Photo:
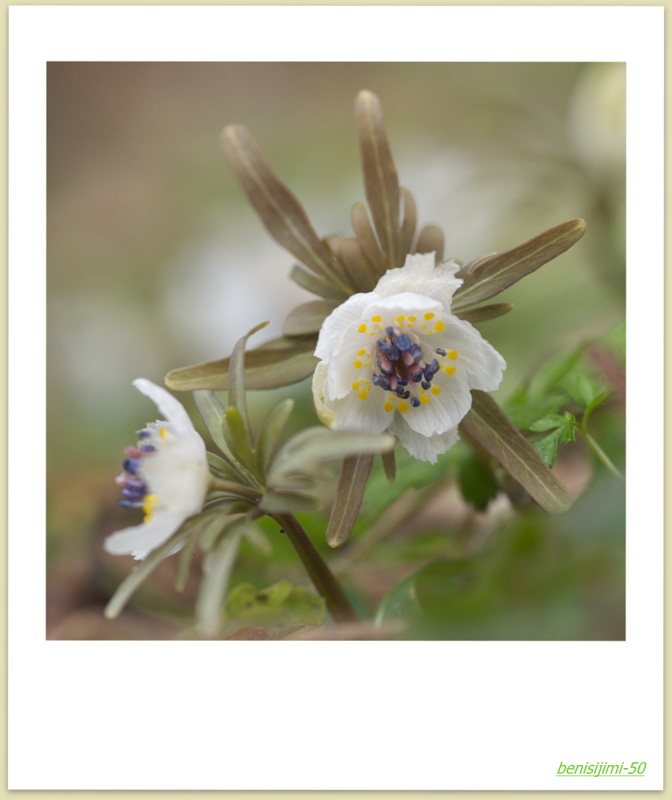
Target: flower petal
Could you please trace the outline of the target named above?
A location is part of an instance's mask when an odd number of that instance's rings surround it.
[[[383,432],[388,426],[392,415],[383,408],[384,393],[373,386],[373,390],[366,399],[361,399],[356,391],[352,391],[345,397],[338,399],[332,399],[326,398],[326,403],[335,413],[335,418],[331,426],[333,430],[346,430],[379,433]]]
[[[182,436],[169,440],[158,452],[145,455],[140,466],[140,473],[150,489],[151,493],[157,496],[159,506],[185,518],[194,514],[201,510],[209,484],[209,471],[203,442],[191,437]]]
[[[361,319],[363,309],[373,301],[379,298],[375,292],[354,294],[340,306],[333,311],[325,320],[320,331],[314,355],[321,360],[328,361],[341,334],[351,325]]]
[[[443,434],[448,430],[456,427],[470,409],[472,400],[464,369],[457,364],[455,373],[450,376],[446,375],[443,371],[439,371],[432,380],[432,387],[427,393],[428,403],[411,409],[404,413],[404,420],[413,431],[427,437]]]
[[[140,378],[133,381],[133,385],[143,394],[152,400],[166,420],[170,422],[175,432],[185,434],[197,434],[189,416],[181,403],[166,390],[144,378]]]
[[[131,554],[135,558],[139,560],[146,558],[148,554],[158,547],[175,533],[185,519],[181,516],[173,514],[166,510],[157,510],[150,521],[134,527],[130,527],[117,532],[106,538],[104,545],[106,552],[115,555]]]
[[[403,267],[390,270],[380,279],[374,291],[383,297],[409,292],[418,293],[439,301],[447,312],[450,308],[450,304],[454,293],[462,284],[462,280],[454,276],[461,266],[452,260],[435,267],[435,253],[426,253],[424,254],[408,255]]]
[[[437,456],[448,451],[459,439],[458,431],[456,427],[442,433],[428,437],[413,431],[407,424],[407,417],[396,414],[389,431],[397,436],[402,446],[415,458],[432,463],[436,463]]]
[[[379,315],[392,322],[399,316],[418,315],[430,312],[443,314],[444,310],[441,303],[424,295],[411,292],[404,292],[384,298],[375,298],[363,311],[362,318],[367,322],[372,316]]]
[[[469,389],[479,389],[485,391],[492,391],[498,388],[501,382],[503,371],[506,367],[506,360],[485,340],[477,329],[467,322],[450,315],[445,320],[445,327],[443,331],[432,336],[432,346],[441,347],[448,351],[455,350],[458,355],[457,363],[464,369],[468,383]]]
[[[351,393],[355,381],[368,381],[371,389],[371,378],[376,361],[375,344],[375,339],[366,332],[362,333],[360,329],[362,325],[361,318],[342,332],[330,356],[328,363],[328,394],[331,399],[340,399]]]

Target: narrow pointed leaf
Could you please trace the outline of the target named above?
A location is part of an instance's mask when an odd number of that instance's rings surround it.
[[[228,405],[238,410],[249,439],[251,438],[251,432],[247,409],[246,393],[244,373],[245,361],[245,348],[247,340],[250,336],[267,326],[267,321],[256,326],[237,341],[230,357],[229,374]]]
[[[382,454],[382,460],[385,473],[389,483],[393,484],[396,477],[396,463],[394,450],[391,450]]]
[[[459,313],[459,318],[474,324],[489,320],[503,315],[511,311],[514,307],[512,303],[507,303],[504,302],[471,308],[465,310]]]
[[[321,509],[321,504],[319,500],[312,496],[298,493],[269,491],[262,498],[259,504],[259,508],[269,514],[300,513],[308,513]]]
[[[436,225],[425,225],[420,232],[415,247],[415,252],[424,254],[434,252],[436,255],[436,264],[442,263],[444,256],[444,234],[442,229]]]
[[[228,480],[236,481],[240,478],[239,474],[229,462],[213,453],[207,452],[206,454],[210,471],[216,477]]]
[[[366,195],[379,241],[383,250],[387,257],[388,268],[400,267],[404,261],[400,257],[399,213],[400,207],[400,193],[397,174],[383,123],[382,110],[378,99],[371,91],[361,91],[356,99],[356,115]]]
[[[247,352],[245,360],[245,385],[248,390],[270,389],[293,384],[312,374],[318,362],[313,355],[317,342],[317,335],[308,335],[301,338],[279,338]],[[191,391],[203,389],[214,389],[223,390],[229,388],[229,357],[218,360],[172,370],[165,378],[166,385],[176,391]]]
[[[303,269],[298,265],[294,265],[289,277],[298,285],[302,288],[327,300],[335,300],[340,304],[347,299],[348,293],[344,290],[327,283],[319,278]]]
[[[285,319],[282,330],[283,335],[287,337],[301,336],[318,332],[327,316],[333,311],[337,304],[332,301],[322,300],[318,300],[303,304],[293,309]]]
[[[197,535],[191,535],[188,539],[185,545],[179,553],[177,563],[175,575],[175,589],[179,592],[183,592],[186,586],[190,569],[198,539]]]
[[[276,450],[284,427],[294,407],[294,399],[287,398],[275,406],[268,414],[259,432],[255,446],[258,467],[262,476],[264,476]]]
[[[222,453],[225,460],[231,468],[237,480],[241,478],[249,482],[250,478],[250,472],[241,461],[227,439],[228,429],[226,418],[226,407],[218,395],[211,391],[204,390],[194,392],[194,400],[213,440]]]
[[[412,243],[415,235],[417,223],[417,207],[413,196],[407,188],[401,187],[401,194],[403,199],[404,213],[403,221],[400,231],[400,251],[404,259],[407,254],[411,252]]]
[[[578,241],[585,234],[586,224],[582,219],[573,219],[562,223],[503,253],[493,255],[477,263],[464,277],[464,283],[456,292],[453,306],[455,310],[486,300],[500,293],[514,283],[563,253]]]
[[[368,454],[346,458],[343,463],[335,498],[326,533],[327,543],[332,547],[339,547],[347,540],[357,519],[373,461],[373,455]]]
[[[372,265],[379,276],[385,273],[387,267],[376,236],[370,221],[366,207],[361,201],[354,204],[351,213],[351,220],[356,237],[368,261]]]
[[[312,271],[333,283],[333,265],[329,252],[313,228],[302,206],[294,195],[277,176],[268,163],[248,130],[243,125],[231,125],[223,130],[221,142],[232,169],[253,207],[269,232],[278,243],[290,252]]]
[[[374,289],[378,281],[378,275],[374,269],[369,263],[357,239],[353,238],[344,238],[341,244],[339,259],[350,284],[356,292],[369,292]]]
[[[472,393],[472,407],[460,424],[460,428],[502,464],[515,480],[519,482],[541,507],[550,513],[560,513],[565,511],[573,504],[572,496],[565,486],[553,475],[533,446],[518,431],[492,398],[484,392],[475,389]]]
[[[252,449],[252,444],[249,432],[244,423],[243,418],[239,410],[234,407],[228,407],[226,411],[226,421],[231,438],[235,455],[247,468],[252,469],[256,466]]]
[[[239,548],[245,525],[249,524],[249,519],[243,518],[230,523],[225,534],[214,549],[204,560],[204,576],[196,605],[196,616],[200,628],[206,636],[214,636],[218,631],[222,623],[222,612],[230,577]]]
[[[130,598],[140,585],[145,581],[158,565],[188,534],[181,529],[172,536],[137,565],[119,586],[105,609],[105,616],[109,619],[114,619],[123,609]]]

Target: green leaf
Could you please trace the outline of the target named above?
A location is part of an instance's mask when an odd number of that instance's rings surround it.
[[[382,111],[378,98],[371,92],[365,90],[358,94],[355,108],[366,196],[377,235],[383,251],[387,257],[387,269],[402,266],[405,257],[400,250],[400,228],[399,223],[400,201],[400,192],[397,174],[383,122]]]
[[[287,478],[297,476],[320,477],[320,466],[332,461],[339,461],[348,456],[363,453],[381,453],[393,449],[396,443],[396,438],[387,434],[367,434],[342,431],[333,431],[321,426],[315,426],[299,432],[285,444],[275,458],[267,477],[267,485],[282,489]]]
[[[105,609],[105,616],[109,619],[116,618],[138,587],[145,581],[158,565],[188,534],[181,528],[137,565],[120,585],[115,592]]]
[[[228,406],[236,409],[239,413],[246,431],[248,439],[252,439],[247,409],[245,380],[244,376],[245,360],[245,348],[247,340],[250,336],[267,326],[269,322],[264,322],[252,328],[242,337],[236,343],[230,358],[228,380],[229,385],[228,392]]]
[[[572,497],[569,492],[550,471],[536,450],[520,433],[501,410],[495,401],[485,392],[474,390],[472,394],[472,408],[460,424],[460,428],[469,436],[480,444],[489,454],[498,459],[507,470],[545,510],[551,513],[560,513],[565,511],[572,505]]]
[[[359,455],[349,457],[344,459],[333,505],[326,533],[327,544],[332,547],[339,547],[347,541],[357,519],[373,461],[373,455]]]
[[[550,469],[553,465],[555,461],[558,447],[563,430],[563,428],[557,428],[547,436],[533,442],[533,446],[541,456],[544,462]]]
[[[557,388],[563,379],[578,363],[586,350],[588,343],[582,343],[569,351],[561,354],[552,359],[539,369],[530,383],[529,394],[534,399],[543,397],[553,390]]]
[[[292,269],[289,278],[302,288],[327,300],[331,300],[335,301],[339,304],[347,300],[348,294],[345,290],[327,283],[303,269],[298,265],[294,265]]]
[[[208,452],[206,454],[211,474],[216,477],[228,480],[238,481],[241,476],[233,467],[229,462],[214,453]]]
[[[245,385],[248,390],[270,389],[295,383],[305,378],[313,372],[318,361],[313,355],[317,342],[317,334],[299,338],[280,337],[246,353],[245,364]],[[192,391],[202,389],[229,389],[229,358],[219,360],[176,369],[168,373],[165,379],[166,386],[176,391]]]
[[[196,605],[196,616],[199,627],[206,636],[214,636],[218,631],[222,623],[222,609],[228,586],[230,576],[238,551],[245,527],[251,523],[248,517],[243,517],[232,522],[228,525],[225,534],[218,543],[215,549],[206,556],[203,562],[204,575]]]
[[[442,229],[436,225],[426,225],[420,231],[417,242],[415,246],[415,252],[424,254],[434,252],[436,255],[436,264],[440,263],[443,259],[444,249],[444,234]]]
[[[326,604],[323,598],[304,588],[294,587],[287,580],[258,592],[251,584],[241,584],[230,592],[226,605],[226,611],[229,618],[252,625],[266,627],[297,624],[306,625],[319,624],[324,621],[326,614]]]
[[[307,334],[319,332],[322,325],[327,316],[333,311],[337,304],[333,301],[321,300],[309,302],[301,305],[292,310],[289,315],[285,318],[282,331],[283,335],[287,337],[300,336]]]
[[[381,277],[386,271],[387,267],[384,255],[381,251],[365,205],[360,202],[358,202],[353,205],[351,213],[351,222],[358,242],[366,258],[376,273]]]
[[[243,417],[238,408],[232,407],[226,408],[226,421],[236,456],[246,467],[252,470],[256,467],[255,458],[249,433],[249,429],[244,422]]]
[[[514,283],[563,253],[578,241],[585,234],[586,224],[582,219],[573,219],[562,223],[503,253],[492,255],[478,261],[469,269],[462,269],[458,275],[464,279],[463,285],[456,291],[452,307],[454,314],[468,306],[482,302],[500,293]]]
[[[585,429],[589,417],[594,410],[611,395],[611,391],[605,390],[596,395],[589,403],[585,410],[582,423]]]
[[[279,440],[285,425],[290,416],[295,404],[293,399],[287,398],[275,406],[268,414],[259,432],[255,446],[258,469],[261,475],[265,475],[278,446]]]
[[[557,414],[549,414],[539,419],[530,426],[530,430],[537,432],[542,432],[564,426],[566,423],[565,417]]]
[[[511,311],[514,307],[512,303],[507,303],[503,302],[470,308],[459,313],[459,318],[474,324],[482,322],[499,317]]]
[[[271,235],[283,247],[293,254],[303,264],[330,284],[339,286],[339,282],[334,273],[331,255],[313,228],[302,206],[294,195],[277,176],[259,149],[249,131],[243,125],[231,125],[224,129],[221,138],[222,146],[232,169],[246,194],[249,201]]]
[[[417,207],[413,196],[407,188],[401,186],[401,194],[403,202],[404,217],[400,232],[400,253],[405,256],[411,252],[412,243],[414,238],[417,225]]]
[[[345,276],[355,292],[369,292],[373,290],[378,282],[379,276],[375,269],[371,266],[361,246],[356,238],[341,238],[337,259],[343,268]]]
[[[385,474],[389,483],[392,484],[395,482],[396,474],[396,468],[395,451],[391,450],[382,454],[382,460]]]
[[[273,491],[268,491],[263,496],[259,504],[259,509],[270,515],[274,514],[295,513],[307,513],[319,510],[322,506],[321,502],[315,497],[309,495],[291,492]]]
[[[498,486],[492,472],[472,450],[461,464],[459,474],[459,482],[464,499],[468,502],[478,511],[484,511],[490,502],[495,499],[498,493]]]
[[[187,540],[185,545],[179,553],[177,563],[175,578],[175,589],[179,592],[183,592],[185,588],[198,539],[197,535],[191,535]]]

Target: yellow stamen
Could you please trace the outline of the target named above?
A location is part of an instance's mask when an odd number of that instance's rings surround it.
[[[366,400],[368,396],[368,392],[365,390],[363,390],[358,393],[358,397],[362,400]]]
[[[355,381],[352,385],[352,387],[353,391],[357,391],[359,389],[360,385],[360,381]]]
[[[403,413],[404,412],[405,412],[409,409],[409,405],[405,402],[400,402],[398,406],[398,410]]]
[[[396,316],[396,321],[400,323],[404,321],[405,320],[405,316],[398,316],[397,318]]]
[[[372,322],[381,322],[382,319],[381,316],[373,316],[371,319]]]
[[[363,323],[359,326],[358,331],[359,333],[363,333],[367,331],[367,325]]]
[[[445,369],[446,374],[450,376],[454,374],[456,370],[455,366],[453,365],[448,365]]]
[[[410,322],[414,322],[418,319],[417,318],[413,316],[409,316],[408,319]]]
[[[144,522],[146,523],[150,521],[152,517],[152,511],[153,507],[159,503],[159,496],[152,494],[147,494],[145,497],[145,501],[143,506],[144,516]],[[162,432],[164,430],[163,428],[159,430]]]
[[[356,369],[360,369],[362,365],[362,363],[358,358],[356,361],[355,359],[354,365]]]
[[[387,412],[392,412],[393,410],[393,406],[392,402],[388,400],[384,404],[384,410]]]
[[[428,321],[434,318],[435,314],[431,312],[425,313],[424,318],[424,319]]]
[[[458,358],[458,354],[456,350],[452,349],[450,350],[449,350],[447,354],[450,359],[455,360]]]
[[[431,392],[436,396],[438,396],[440,394],[441,390],[439,386],[432,386],[431,388]]]
[[[430,401],[430,399],[428,395],[424,394],[420,397],[420,400],[421,404],[428,404]]]
[[[445,329],[445,324],[441,321],[437,321],[436,326],[435,324],[436,331],[441,332]]]
[[[364,348],[360,349],[357,355],[359,356],[363,356],[366,352],[366,350],[367,349]]]

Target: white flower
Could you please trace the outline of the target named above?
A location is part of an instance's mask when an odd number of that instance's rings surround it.
[[[473,326],[449,313],[452,297],[462,281],[454,276],[460,266],[452,261],[436,267],[434,254],[408,255],[404,267],[388,271],[379,281],[373,292],[353,295],[327,317],[320,332],[315,356],[321,359],[313,377],[313,395],[318,415],[323,423],[334,429],[394,433],[413,457],[434,463],[438,454],[445,452],[458,440],[457,426],[470,409],[472,388],[491,392],[499,386],[506,362]]]
[[[119,502],[123,507],[143,507],[146,517],[143,523],[112,534],[105,542],[105,549],[114,555],[131,554],[137,559],[142,559],[172,536],[187,518],[202,510],[210,479],[205,445],[181,403],[165,390],[145,379],[138,379],[133,382],[137,389],[153,401],[166,420],[149,423],[139,434],[138,446],[126,448],[125,472],[116,478],[124,499]]]

